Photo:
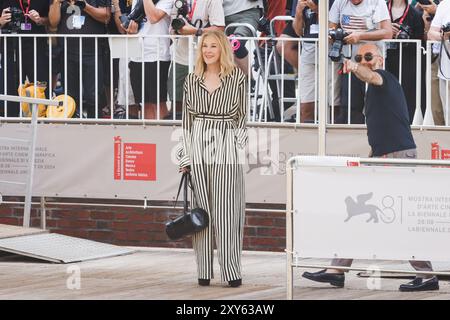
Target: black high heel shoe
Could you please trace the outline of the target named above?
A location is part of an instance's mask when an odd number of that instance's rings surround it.
[[[209,286],[210,284],[210,279],[198,279],[198,284],[201,286]]]
[[[242,285],[242,279],[238,279],[234,280],[228,281],[229,286],[232,287],[238,287]]]

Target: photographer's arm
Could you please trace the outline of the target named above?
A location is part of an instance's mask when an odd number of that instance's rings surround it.
[[[428,32],[427,38],[428,40],[437,41],[441,41],[442,39],[442,33],[439,27],[433,26],[431,26]]]
[[[52,29],[57,29],[58,26],[60,22],[61,16],[61,1],[59,0],[54,0],[51,4],[49,8],[48,18],[49,22],[49,27]]]
[[[346,73],[352,72],[354,75],[362,81],[373,85],[379,86],[383,85],[383,79],[379,73],[373,71],[369,68],[365,66],[352,61],[345,58],[343,72]]]
[[[362,41],[377,41],[385,39],[392,39],[393,34],[392,29],[392,25],[390,20],[384,20],[380,22],[380,28],[378,29],[368,31],[364,32],[353,32],[344,39],[347,44],[354,44],[358,43]]]
[[[120,20],[120,16],[122,15],[121,9],[119,4],[119,0],[113,0],[112,2],[114,6],[114,16],[113,16],[115,24],[118,30],[121,34],[126,34],[126,30],[124,29]]]
[[[3,28],[5,25],[11,21],[11,13],[9,11],[9,7],[4,9],[3,10],[0,17],[0,28]]]
[[[111,8],[109,7],[98,7],[98,8],[91,5],[86,2],[86,6],[84,10],[90,16],[95,20],[102,23],[103,24],[108,24],[111,16]]]
[[[178,29],[178,34],[183,35],[195,35],[197,32],[198,30],[199,29],[186,22],[186,23],[179,31]],[[211,27],[203,28],[203,31],[213,30],[224,31],[224,28],[226,27],[220,26],[209,26]]]
[[[296,10],[294,20],[292,23],[292,26],[295,32],[299,37],[303,37],[304,22],[303,15],[303,11],[306,7],[308,2],[304,1],[300,1],[297,3]]]
[[[151,24],[157,23],[158,22],[166,15],[166,14],[167,13],[160,9],[155,6],[152,0],[143,0],[145,13]]]
[[[35,10],[31,10],[28,14],[28,16],[32,21],[36,23],[36,25],[45,26],[49,25],[49,18],[47,17],[41,17],[39,13]]]

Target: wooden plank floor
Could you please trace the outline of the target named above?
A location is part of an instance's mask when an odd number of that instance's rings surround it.
[[[0,257],[0,299],[250,299],[265,300],[286,298],[285,274],[285,255],[281,253],[253,252],[243,252],[243,285],[239,288],[230,288],[220,281],[217,260],[215,264],[216,279],[213,279],[210,287],[201,287],[197,285],[194,257],[192,250],[181,249],[139,248],[139,252],[129,255],[65,265],[47,263],[22,257],[4,255]],[[295,274],[295,284],[294,295],[295,299],[450,299],[450,282],[441,280],[441,290],[437,292],[401,293],[397,291],[399,284],[409,280],[401,279],[381,279],[381,290],[368,290],[366,278],[357,277],[356,272],[350,272],[346,280],[346,287],[341,289],[300,279],[301,269],[296,269]],[[81,289],[71,290],[67,288],[67,282],[71,274],[67,273],[69,268],[79,267],[81,274]],[[318,263],[321,261],[315,260],[307,262]],[[365,262],[358,262],[360,266]]]

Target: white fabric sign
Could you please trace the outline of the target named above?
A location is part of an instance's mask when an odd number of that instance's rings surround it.
[[[294,251],[298,257],[331,258],[381,259],[450,261],[450,254],[448,247],[450,240],[450,193],[449,189],[450,169],[418,167],[412,168],[387,166],[373,167],[318,166],[298,166],[294,171],[293,199],[294,211]]]

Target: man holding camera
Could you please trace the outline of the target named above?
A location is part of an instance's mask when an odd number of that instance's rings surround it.
[[[176,0],[174,7],[172,25],[172,33],[183,35],[194,35],[198,37],[206,30],[224,30],[225,23],[224,16],[224,11],[222,5],[222,0]],[[189,61],[189,51],[192,50],[192,60],[195,56],[195,52],[193,48],[189,48],[189,39],[186,37],[182,37],[175,40],[174,45],[175,58],[172,62],[169,70],[168,87],[169,96],[172,103],[172,110],[175,110],[176,115],[176,119],[181,119],[183,86],[185,78],[190,71],[190,66],[193,66],[193,61]],[[174,80],[175,82],[175,93],[173,90]],[[173,119],[173,114],[168,116]]]
[[[437,8],[436,13],[431,23],[431,26],[428,33],[428,40],[442,41],[441,45],[440,66],[438,74],[439,80],[439,90],[444,113],[444,119],[445,125],[449,125],[450,121],[449,108],[450,110],[450,35],[450,0],[443,0]]]
[[[358,50],[361,43],[365,41],[376,41],[392,38],[392,30],[391,21],[385,0],[335,0],[329,14],[329,26],[331,29],[342,28],[345,33],[344,38],[335,40],[341,40],[348,45],[352,45],[352,49],[349,53],[348,46],[344,46],[343,51],[344,56],[353,56]],[[351,77],[351,96],[350,100],[351,106],[350,123],[354,124],[356,123],[360,124],[364,123],[364,117],[362,112],[364,107],[365,84],[353,75]],[[341,85],[341,108],[337,123],[348,123],[348,75],[343,75]]]
[[[385,44],[387,48],[386,57],[386,70],[402,79],[401,83],[408,105],[410,124],[413,121],[417,103],[416,98],[417,60],[422,58],[417,56],[417,47],[422,44],[390,42]],[[424,22],[420,12],[413,6],[409,4],[407,0],[388,0],[388,10],[391,17],[391,21],[393,29],[393,39],[406,40],[412,39],[419,40],[423,40],[424,36]],[[420,102],[419,100],[419,105],[425,105],[426,98],[423,94]],[[399,64],[400,58],[402,62],[401,69]]]
[[[284,46],[285,59],[294,67],[298,69],[299,73],[300,99],[300,121],[303,123],[313,123],[315,120],[315,105],[316,95],[315,80],[317,76],[316,71],[316,42],[303,41],[301,44],[301,66],[298,65],[298,57],[299,43],[295,41],[279,41],[277,44],[277,51],[281,54]],[[294,21],[288,24],[280,37],[295,38],[317,38],[319,30],[318,19],[318,6],[319,0],[301,0],[296,3]],[[330,93],[334,100],[334,105],[339,105],[339,96],[338,92],[340,87],[337,77],[334,77],[334,90],[336,93]],[[330,0],[329,4],[330,8],[335,0]]]
[[[1,46],[0,50],[3,64],[1,71],[4,72],[5,63],[7,67],[7,75],[6,79],[7,87],[7,94],[12,95],[16,95],[20,82],[24,83],[27,78],[31,82],[38,81],[48,83],[49,76],[48,69],[49,61],[47,39],[42,37],[36,39],[36,49],[34,46],[34,39],[30,37],[26,37],[8,38],[7,43],[7,51],[3,52],[4,48],[4,44],[0,42]],[[1,33],[10,34],[46,34],[46,27],[48,24],[48,17],[49,5],[47,0],[0,0],[0,23]],[[20,116],[19,103],[8,102],[7,107],[7,116]],[[21,64],[21,76],[19,73],[19,61]],[[19,38],[21,42],[21,51],[19,51]],[[4,115],[4,111],[1,107],[0,115]],[[46,96],[49,97],[49,91],[47,87]],[[36,67],[36,77],[33,71]],[[0,90],[3,93],[3,86]],[[34,64],[36,60],[36,66]]]
[[[105,35],[106,31],[106,26],[110,20],[111,12],[111,5],[110,0],[53,0],[50,6],[49,17],[50,26],[57,29],[59,34],[79,34],[80,38],[71,37],[67,38],[67,69],[63,71],[66,73],[67,81],[64,85],[67,89],[67,94],[72,97],[76,102],[78,115],[82,117],[94,118],[96,115],[96,96],[98,109],[97,112],[103,108],[106,104],[106,99],[103,86],[104,84],[103,56],[100,49],[106,39],[99,38],[96,51],[94,38],[83,38],[82,35]],[[80,57],[80,41],[81,43],[82,54]],[[80,63],[82,67],[82,75],[80,75]],[[80,108],[81,101],[83,103],[82,110]],[[97,58],[97,66],[94,64]],[[97,75],[97,87],[95,81]],[[82,96],[80,96],[80,88],[81,90]]]
[[[417,157],[416,146],[410,128],[407,103],[401,85],[395,76],[387,71],[383,70],[383,57],[381,51],[375,43],[361,45],[353,61],[345,59],[342,72],[354,74],[365,86],[367,82],[368,88],[365,97],[366,103],[365,108],[367,124],[367,132],[369,144],[371,148],[370,156],[382,158],[400,158],[413,159]],[[415,279],[405,284],[400,285],[399,290],[409,292],[418,291],[439,290],[439,283],[437,277],[429,274],[420,273],[433,271],[431,261],[410,261],[411,265],[418,273]],[[342,269],[329,268],[316,272],[304,272],[302,276],[310,280],[330,284],[337,287],[344,287],[345,277]],[[331,265],[338,267],[348,267],[352,265],[353,259],[341,259],[332,260]]]

